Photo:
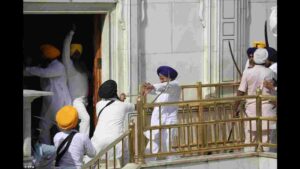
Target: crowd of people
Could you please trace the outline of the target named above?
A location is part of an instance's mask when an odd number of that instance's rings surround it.
[[[91,138],[89,137],[90,129],[90,117],[87,110],[88,84],[88,75],[86,67],[81,60],[83,51],[82,44],[72,44],[72,38],[77,28],[73,27],[71,31],[66,35],[63,45],[62,55],[56,46],[49,44],[44,44],[40,48],[44,61],[41,66],[27,67],[24,70],[24,76],[36,76],[40,77],[40,85],[42,90],[53,92],[53,96],[47,96],[43,98],[41,114],[42,119],[39,124],[40,134],[33,146],[35,163],[37,168],[44,168],[54,165],[58,168],[80,168],[85,163],[92,159],[98,153],[111,143],[126,130],[124,124],[127,113],[135,111],[135,105],[132,103],[125,102],[126,96],[123,92],[118,96],[117,83],[113,80],[107,80],[100,86],[98,95],[101,99],[96,105],[97,124]],[[264,95],[276,95],[277,87],[277,54],[276,50],[270,47],[266,47],[264,43],[259,42],[247,50],[248,60],[245,67],[238,90],[238,95],[255,95],[257,87],[261,89]],[[181,89],[178,81],[176,80],[178,73],[174,68],[167,66],[159,66],[157,72],[160,82],[155,84],[147,83],[143,83],[143,95],[152,94],[157,96],[153,102],[174,102],[179,101]],[[149,130],[143,133],[149,141],[146,147],[145,152],[157,153],[161,147],[163,151],[176,151],[169,147],[170,143],[177,134],[175,129],[168,130],[164,128],[159,134],[159,130],[153,130],[151,137]],[[158,106],[153,109],[150,126],[177,124],[178,106],[163,106],[160,111]],[[272,116],[276,115],[276,105],[268,101],[263,101],[262,108],[262,116]],[[248,99],[246,103],[246,113],[248,117],[252,117],[256,116],[256,105],[255,100]],[[55,134],[53,139],[50,135],[50,130],[54,123],[55,121],[60,131]],[[116,158],[120,158],[122,154],[122,148],[119,143],[116,148]],[[249,132],[249,125],[245,124],[245,133]],[[276,130],[276,123],[270,125],[272,130]],[[266,132],[263,132],[263,141],[267,140]],[[263,130],[267,130],[267,124],[263,122]],[[246,136],[246,142],[249,142],[250,138]],[[170,158],[175,158],[178,156],[170,156]],[[155,158],[150,158],[147,160],[155,160]],[[52,140],[55,145],[50,145]],[[58,59],[61,55],[61,61]],[[112,153],[107,156],[111,157]],[[79,126],[79,130],[75,129]],[[252,131],[256,131],[255,127]]]

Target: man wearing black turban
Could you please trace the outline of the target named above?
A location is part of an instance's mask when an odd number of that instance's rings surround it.
[[[117,83],[113,80],[108,80],[104,82],[100,87],[98,93],[100,98],[106,99],[115,98],[119,99],[117,93]]]
[[[98,94],[101,99],[96,105],[96,114],[98,119],[93,136],[91,139],[93,145],[98,153],[109,145],[125,131],[125,121],[128,113],[133,112],[135,107],[134,104],[124,102],[120,101],[117,92],[117,83],[113,80],[107,80],[100,86]],[[122,154],[122,145],[118,144],[116,147],[116,158],[119,159]],[[108,159],[113,159],[113,155],[111,151],[108,155]],[[84,162],[87,162],[91,159],[85,156]]]

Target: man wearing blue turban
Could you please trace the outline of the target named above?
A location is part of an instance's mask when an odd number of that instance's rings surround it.
[[[144,85],[144,95],[148,94],[148,93],[152,94],[156,94],[157,96],[153,102],[157,103],[158,102],[174,102],[179,101],[181,89],[177,81],[175,80],[178,74],[176,70],[168,66],[160,66],[157,70],[158,75],[161,83],[154,84],[146,83]],[[177,116],[178,106],[162,106],[160,110],[159,107],[154,107],[151,118],[151,126],[165,125],[172,124],[177,124]],[[162,148],[161,152],[166,152],[170,151],[169,140],[171,143],[176,134],[175,129],[171,129],[171,134],[168,129],[162,129],[161,132]],[[160,134],[159,130],[152,130],[152,140],[149,141],[144,152],[149,153],[150,151],[150,142],[152,142],[152,153],[154,154],[158,153],[160,146]],[[150,140],[150,131],[147,131],[143,134]],[[150,160],[156,160],[154,159],[147,159]],[[173,159],[174,157],[168,157]]]
[[[247,49],[247,56],[248,58],[245,66],[244,71],[249,68],[251,68],[255,65],[253,59],[253,55],[255,51],[257,48],[255,47],[251,47]]]

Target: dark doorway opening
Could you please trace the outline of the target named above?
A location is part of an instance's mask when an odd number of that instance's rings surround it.
[[[94,32],[102,32],[103,23],[105,15],[85,14],[77,15],[79,14],[41,14],[39,15],[24,15],[23,51],[24,65],[31,66],[38,66],[41,61],[39,46],[45,43],[49,43],[54,45],[62,51],[63,43],[65,37],[72,28],[72,24],[76,24],[76,31],[73,37],[72,43],[81,43],[83,46],[82,58],[87,67],[89,74],[89,92],[87,109],[90,115],[91,123],[90,137],[94,130],[93,121],[94,108],[93,105],[94,85],[93,87],[94,80],[93,76],[94,62],[94,58],[96,54],[97,46],[100,46],[101,41],[95,39],[101,39],[101,37],[95,37],[95,35],[100,36],[97,34]],[[35,131],[38,126],[39,120],[33,116],[40,116],[40,113],[42,105],[42,96],[32,102],[32,128]],[[40,85],[39,77],[23,77],[23,89],[41,90]],[[25,63],[28,59],[32,60],[30,64]],[[57,131],[55,128],[51,135],[54,135]]]

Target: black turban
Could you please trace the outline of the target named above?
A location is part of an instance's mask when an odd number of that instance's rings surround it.
[[[99,88],[98,94],[100,98],[108,99],[111,98],[118,98],[117,93],[117,83],[113,80],[108,80],[104,82]]]
[[[268,47],[266,48],[268,52],[268,60],[272,61],[273,62],[277,62],[277,51],[275,49],[271,47]]]

